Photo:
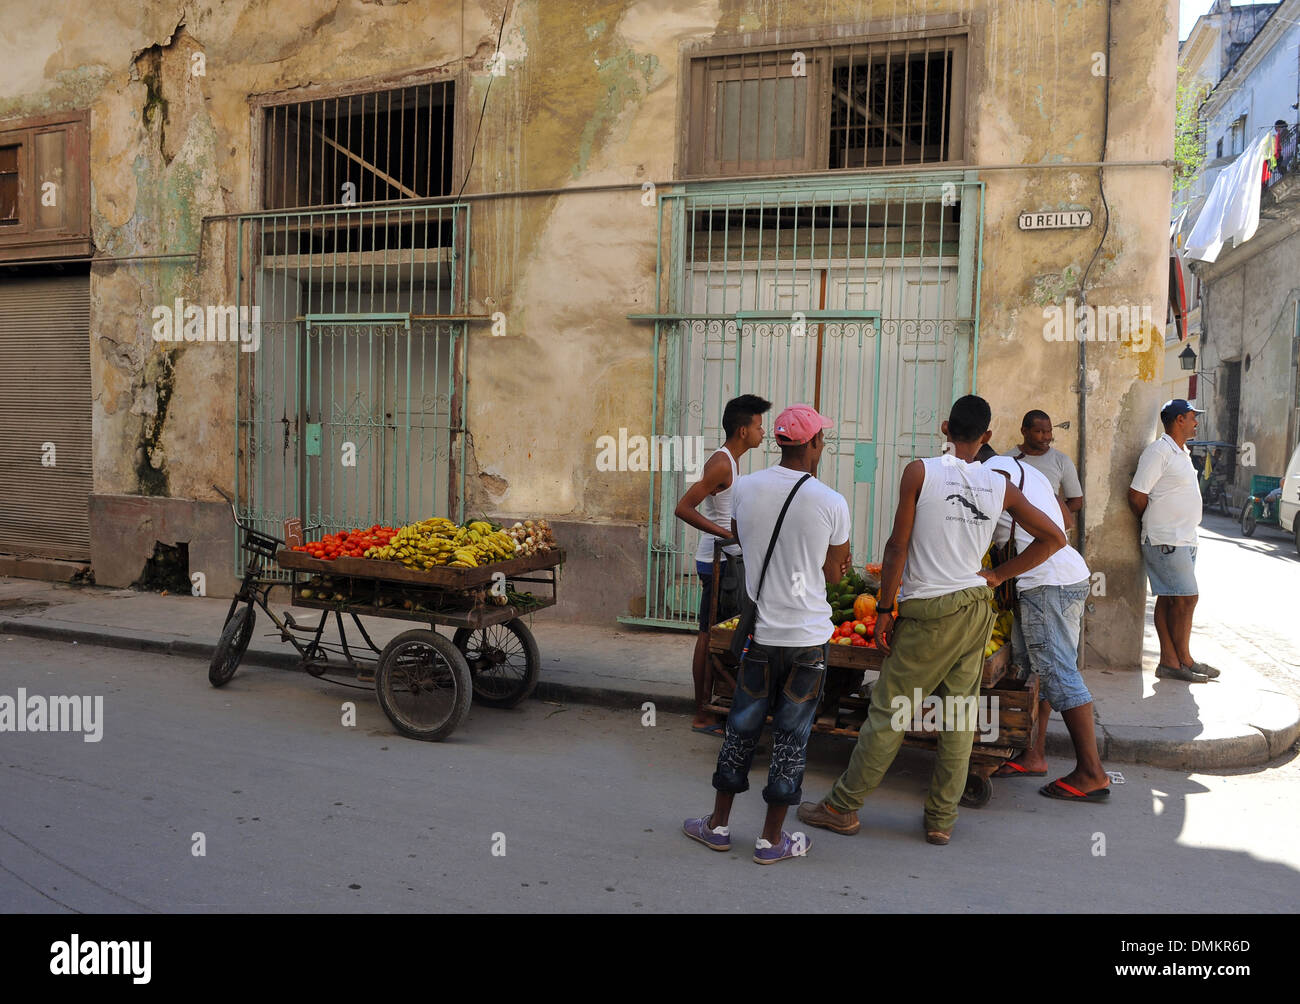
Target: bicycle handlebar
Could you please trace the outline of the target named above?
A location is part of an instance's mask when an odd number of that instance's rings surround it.
[[[227,502],[230,507],[235,524],[246,532],[259,534],[287,547],[287,543],[284,539],[259,530],[239,518],[234,498],[216,484],[212,484],[212,488]],[[304,524],[303,529],[304,534],[318,529],[324,524]]]
[[[230,507],[233,519],[237,527],[249,534],[264,538],[280,545],[287,547],[287,543],[284,539],[257,529],[239,518],[238,512],[233,497],[227,493],[214,483],[211,487],[226,500]]]

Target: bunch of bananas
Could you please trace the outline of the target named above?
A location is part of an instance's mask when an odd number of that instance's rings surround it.
[[[427,570],[437,566],[472,568],[513,557],[516,549],[515,541],[503,531],[494,529],[485,521],[474,521],[461,526],[446,518],[436,517],[401,527],[387,545],[371,547],[363,553],[366,558],[397,561],[412,569]]]
[[[1014,616],[1012,610],[1000,610],[997,616],[991,637],[985,648],[984,655],[986,659],[1003,646],[1010,637],[1013,625]]]

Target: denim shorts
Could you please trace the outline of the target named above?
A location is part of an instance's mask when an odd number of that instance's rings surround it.
[[[1171,546],[1143,543],[1141,547],[1145,566],[1152,594],[1158,596],[1190,596],[1199,595],[1194,571],[1197,549],[1196,545]]]
[[[1077,649],[1086,599],[1092,586],[1088,579],[1068,586],[1043,585],[1019,592],[1019,612],[1014,622],[1012,644],[1019,663],[1038,674],[1042,687],[1042,696],[1056,712],[1065,712],[1089,703],[1092,699],[1079,671]]]
[[[802,799],[802,781],[806,764],[807,743],[825,684],[828,645],[798,648],[764,646],[753,641],[736,677],[736,687],[712,784],[717,791],[734,794],[748,790],[748,772],[767,713],[772,712],[772,744],[768,782],[762,797],[770,804],[798,805]]]

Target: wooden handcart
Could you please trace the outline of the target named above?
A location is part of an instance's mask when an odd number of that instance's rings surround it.
[[[250,558],[239,590],[233,600],[209,668],[209,682],[222,687],[234,674],[253,634],[256,604],[272,619],[282,641],[292,644],[300,656],[299,669],[347,686],[373,683],[379,704],[396,729],[407,737],[432,741],[445,739],[464,721],[472,701],[502,709],[515,706],[533,691],[541,672],[537,643],[522,618],[557,602],[558,571],[565,558],[560,548],[471,568],[438,567],[416,571],[394,561],[345,557],[325,561],[287,548],[284,541],[254,529],[239,519],[232,503],[243,552]],[[367,633],[360,616],[396,618],[429,624],[429,628],[404,631],[380,649]],[[288,585],[293,606],[322,610],[318,623],[300,625],[289,611],[278,617],[267,601],[272,588]],[[265,574],[269,561],[290,572],[290,582]],[[349,644],[344,617],[348,617],[362,642]],[[527,583],[550,587],[539,595],[516,591]],[[331,614],[338,631],[338,642],[324,640]],[[436,631],[439,626],[455,629],[450,640]]]
[[[1029,747],[1037,720],[1039,697],[1039,679],[1032,671],[1023,681],[1010,672],[1010,645],[1006,643],[985,660],[979,694],[980,702],[997,700],[997,735],[977,733],[961,804],[972,808],[986,805],[992,794],[991,775],[1000,765]],[[885,654],[875,647],[856,647],[831,644],[828,649],[826,684],[813,726],[813,733],[856,738],[869,708],[871,682],[878,676]],[[710,695],[705,708],[724,717],[729,711],[736,684],[736,663],[730,651],[733,630],[716,625],[710,629],[707,689]],[[937,731],[908,731],[904,735],[904,746],[936,749]],[[716,616],[717,590],[710,605]]]

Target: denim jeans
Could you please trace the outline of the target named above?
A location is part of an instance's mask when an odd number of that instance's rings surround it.
[[[771,711],[773,739],[768,780],[762,796],[769,804],[795,805],[801,801],[808,739],[825,684],[827,645],[791,649],[752,643],[737,675],[737,686],[726,724],[724,740],[712,782],[717,791],[735,794],[749,790],[748,773],[766,715]]]
[[[1092,587],[1089,579],[1065,586],[1044,585],[1019,592],[1019,614],[1013,626],[1012,651],[1022,666],[1038,674],[1042,687],[1042,696],[1057,713],[1080,707],[1093,701],[1079,670],[1077,649],[1086,601]]]

